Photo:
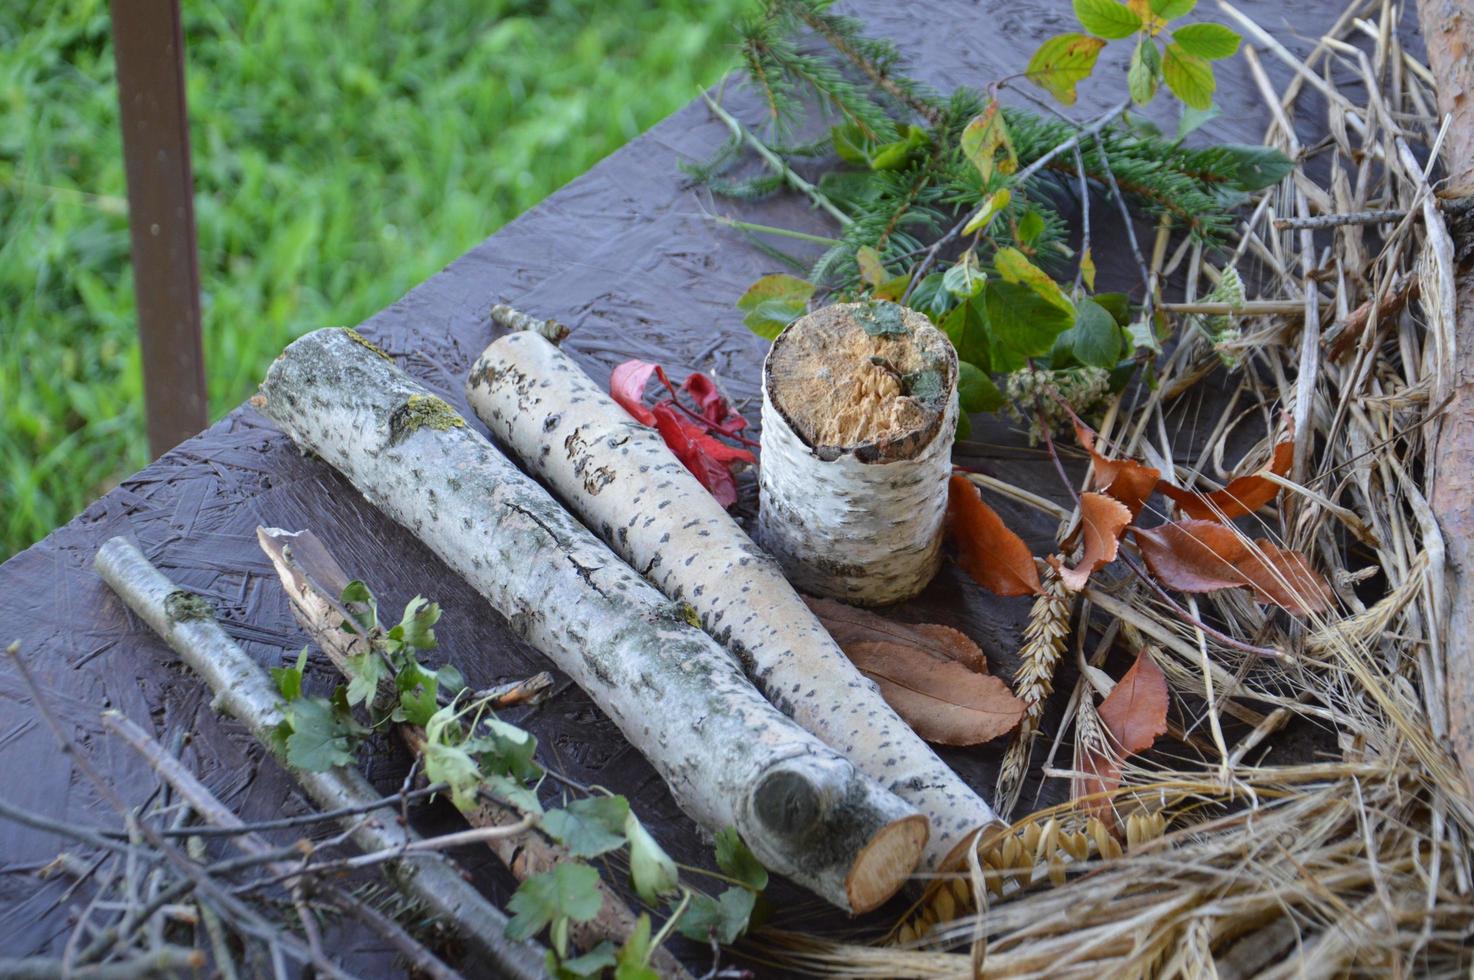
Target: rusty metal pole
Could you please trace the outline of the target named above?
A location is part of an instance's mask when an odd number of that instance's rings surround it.
[[[143,368],[149,445],[155,457],[203,429],[208,424],[192,174],[185,91],[183,34],[178,0],[110,0],[129,208],[130,237]]]

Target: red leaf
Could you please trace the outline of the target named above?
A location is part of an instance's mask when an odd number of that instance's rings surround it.
[[[1091,485],[1094,490],[1106,493],[1126,506],[1134,522],[1160,481],[1160,471],[1133,459],[1111,459],[1098,452],[1095,447],[1095,434],[1077,418],[1073,418],[1077,442],[1091,454],[1093,462]]]
[[[1084,551],[1080,561],[1074,568],[1057,567],[1062,581],[1073,592],[1084,588],[1094,570],[1115,560],[1121,535],[1131,522],[1133,515],[1125,504],[1105,494],[1088,492],[1081,495],[1080,502],[1081,517],[1084,535]]]
[[[644,405],[644,390],[652,374],[658,370],[657,365],[637,360],[629,360],[618,365],[613,369],[610,379],[610,396],[637,420],[648,426],[655,426],[655,417],[651,410]]]
[[[702,417],[722,431],[730,434],[742,431],[748,424],[744,417],[732,410],[711,379],[706,375],[698,372],[694,372],[688,376],[683,384],[684,390],[693,398]]]
[[[1280,486],[1260,474],[1267,472],[1282,477],[1291,469],[1294,453],[1294,440],[1292,432],[1287,438],[1276,444],[1268,465],[1256,473],[1234,479],[1222,489],[1205,494],[1195,491],[1180,489],[1163,480],[1158,486],[1162,493],[1176,502],[1181,512],[1194,519],[1226,521],[1252,513],[1271,501],[1279,494]]]
[[[1334,599],[1334,594],[1325,579],[1311,567],[1304,555],[1282,548],[1266,539],[1255,541],[1256,549],[1246,549],[1246,555],[1236,563],[1236,568],[1260,601],[1275,604],[1297,615],[1326,611]]]
[[[737,501],[736,484],[730,467],[733,462],[754,462],[751,453],[724,444],[708,435],[699,428],[684,421],[670,403],[662,403],[653,410],[652,415],[656,429],[673,453],[722,506],[729,507]]]
[[[958,552],[958,564],[977,582],[1001,597],[1041,593],[1042,589],[1036,565],[1028,547],[981,498],[979,490],[964,477],[954,475],[949,482],[948,515]]]
[[[1249,552],[1236,529],[1213,521],[1189,520],[1147,529],[1133,529],[1141,553],[1152,575],[1163,585],[1183,592],[1204,592],[1241,586],[1246,583],[1236,564]]]
[[[1157,738],[1167,731],[1168,690],[1165,677],[1148,650],[1143,648],[1132,666],[1098,707],[1098,714],[1125,757],[1149,749]]]

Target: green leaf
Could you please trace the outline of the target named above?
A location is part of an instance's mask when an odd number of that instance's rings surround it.
[[[1279,151],[1269,146],[1240,144],[1229,144],[1214,148],[1233,166],[1230,185],[1233,189],[1247,192],[1261,189],[1278,182],[1294,170],[1295,162]]]
[[[626,819],[624,830],[629,842],[629,857],[632,882],[637,893],[645,902],[653,904],[659,896],[674,892],[678,887],[678,870],[676,864],[647,830],[632,811]]]
[[[837,156],[844,162],[859,165],[869,165],[868,141],[861,130],[857,125],[851,123],[831,128],[831,139]]]
[[[295,701],[301,697],[303,675],[308,654],[308,648],[304,646],[298,656],[295,667],[275,668],[270,668],[270,673],[282,698],[289,702]]]
[[[439,708],[438,701],[438,679],[434,671],[427,670],[411,659],[395,676],[396,688],[399,693],[399,705],[392,714],[393,720],[427,726]]]
[[[653,951],[651,944],[651,922],[648,914],[641,913],[623,946],[620,948],[615,973],[615,980],[659,980],[659,974],[648,965]]]
[[[1195,8],[1197,0],[1150,0],[1150,7],[1152,12],[1163,19],[1169,20],[1184,16]]]
[[[1006,282],[990,282],[985,294],[990,337],[991,370],[1010,372],[1022,368],[1028,358],[1041,356],[1049,352],[1057,336],[1073,324],[1074,316],[1043,297],[1029,286]]]
[[[715,856],[719,868],[730,877],[745,884],[758,891],[764,890],[768,882],[768,873],[744,843],[735,828],[728,827],[718,832],[715,838]]]
[[[997,100],[991,100],[985,109],[972,119],[964,129],[960,138],[960,147],[964,155],[977,169],[985,186],[990,182],[995,172],[1007,175],[1013,173],[1017,166],[1017,157]],[[1004,151],[1003,160],[998,159],[999,150]]]
[[[1053,279],[1035,265],[1020,250],[1010,247],[997,249],[994,258],[994,265],[1006,282],[1025,285],[1051,304],[1068,313],[1073,313],[1073,304]]]
[[[433,783],[443,782],[448,784],[453,804],[463,811],[474,807],[482,781],[482,775],[479,765],[469,752],[458,746],[427,739],[422,752],[422,760],[427,780]]]
[[[492,774],[488,775],[483,773],[479,789],[488,793],[493,797],[510,805],[521,812],[541,815],[544,811],[534,789],[524,785],[521,781],[502,774]]]
[[[975,365],[965,361],[959,361],[959,378],[958,382],[959,406],[963,413],[973,413],[998,410],[1004,403],[1004,396],[990,376]]]
[[[1180,141],[1206,124],[1221,115],[1221,109],[1215,105],[1203,110],[1184,105],[1177,131],[1177,139]],[[1270,149],[1266,147],[1255,146],[1254,149]]]
[[[478,754],[483,772],[487,774],[506,774],[521,780],[531,780],[541,777],[542,770],[535,760],[537,740],[529,731],[489,716],[481,720],[480,727],[485,732],[468,741],[467,749]]]
[[[1076,101],[1076,84],[1090,75],[1105,43],[1103,39],[1079,33],[1071,33],[1050,38],[1043,43],[1030,60],[1025,73],[1029,79],[1048,91],[1064,104],[1071,105]]]
[[[704,895],[695,895],[677,925],[678,932],[690,939],[704,943],[714,938],[722,945],[729,945],[745,932],[756,902],[756,893],[744,888],[734,887],[726,890],[716,900]]]
[[[615,967],[618,961],[615,948],[612,942],[605,940],[580,956],[559,961],[553,951],[549,950],[547,968],[549,973],[561,980],[585,980],[601,976],[604,970]]]
[[[1114,368],[1122,353],[1122,330],[1110,312],[1091,299],[1084,299],[1078,305],[1075,325],[1067,333],[1072,334],[1072,349],[1075,359],[1084,365],[1108,369]]]
[[[1211,105],[1216,85],[1211,65],[1204,59],[1186,52],[1179,44],[1168,45],[1162,64],[1163,77],[1170,90],[1189,107],[1205,110]]]
[[[1018,221],[1015,237],[1020,244],[1031,247],[1045,230],[1045,220],[1040,210],[1030,207]]]
[[[1188,54],[1210,60],[1216,60],[1230,57],[1236,53],[1241,43],[1241,35],[1223,25],[1209,22],[1185,25],[1173,31],[1172,40]]]
[[[1143,25],[1140,17],[1125,6],[1115,0],[1074,0],[1074,12],[1086,31],[1103,38],[1114,39],[1126,38],[1142,29]]]
[[[946,272],[943,277],[943,287],[954,296],[964,300],[976,295],[983,287],[986,281],[986,276],[981,269],[973,249],[968,249]]]
[[[925,130],[915,125],[909,125],[905,139],[877,146],[869,156],[869,164],[872,170],[880,171],[901,169],[919,151],[927,145],[928,137]]]
[[[1151,322],[1147,318],[1130,324],[1127,328],[1127,333],[1133,349],[1144,348],[1156,353],[1162,353],[1162,347]]]
[[[1142,37],[1133,52],[1128,71],[1128,90],[1134,102],[1139,105],[1145,105],[1151,101],[1156,94],[1161,75],[1161,57],[1155,42],[1150,38]]]
[[[785,327],[803,314],[816,288],[814,284],[790,275],[775,274],[759,278],[739,300],[736,307],[746,313],[744,324],[756,334],[770,340],[775,338]]]
[[[365,632],[372,631],[377,625],[377,601],[370,589],[361,580],[352,580],[344,587],[339,599],[348,609],[352,617]]]
[[[1117,324],[1124,327],[1130,322],[1130,300],[1126,293],[1098,293],[1091,299],[1097,304],[1101,306],[1111,313]]]
[[[542,827],[548,834],[561,843],[576,857],[590,858],[612,851],[625,843],[625,825],[630,813],[627,798],[620,796],[583,798],[569,803],[565,808],[550,810],[543,816]]]
[[[349,704],[362,704],[372,705],[376,697],[380,684],[388,675],[388,669],[383,658],[377,650],[370,649],[361,654],[347,658],[347,666],[350,679],[346,696]]]
[[[416,596],[404,609],[400,622],[388,632],[389,638],[397,643],[423,650],[435,649],[437,643],[433,628],[441,615],[441,609],[437,603],[430,602],[421,596]]]
[[[990,366],[989,351],[990,341],[984,296],[977,296],[953,309],[943,320],[941,328],[951,341],[961,361],[972,363],[987,371]]]
[[[1005,188],[993,193],[983,204],[976,213],[963,228],[963,234],[970,235],[986,227],[998,213],[1007,207],[1011,200],[1011,192]]]
[[[588,921],[598,914],[603,899],[598,889],[599,876],[594,868],[578,862],[562,862],[550,871],[525,879],[507,904],[514,915],[506,927],[506,936],[516,942],[531,938],[556,919],[564,918],[579,922]]]
[[[286,740],[287,761],[290,766],[309,771],[319,772],[354,763],[353,742],[354,730],[339,717],[326,699],[312,698],[293,701],[291,709],[292,734]]]

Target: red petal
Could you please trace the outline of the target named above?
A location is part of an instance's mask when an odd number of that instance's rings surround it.
[[[610,393],[612,398],[637,420],[646,425],[655,425],[655,415],[644,404],[644,390],[649,379],[659,368],[654,364],[637,360],[629,360],[618,365],[613,369],[610,379]]]

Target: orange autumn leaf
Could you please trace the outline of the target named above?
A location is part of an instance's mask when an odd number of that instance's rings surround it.
[[[1112,459],[1097,451],[1094,432],[1072,414],[1077,441],[1091,456],[1093,463],[1091,482],[1092,489],[1106,493],[1129,508],[1132,522],[1138,517],[1145,504],[1160,482],[1160,471],[1133,459]]]
[[[1157,738],[1167,731],[1168,690],[1165,676],[1147,648],[1143,648],[1132,666],[1098,707],[1098,713],[1116,744],[1126,756],[1142,752],[1151,747]]]
[[[1042,593],[1042,588],[1036,564],[1028,547],[982,499],[979,490],[964,476],[954,475],[949,482],[948,517],[958,554],[957,562],[976,582],[1000,596],[1015,596]]]
[[[1234,528],[1212,520],[1188,520],[1149,529],[1132,529],[1150,574],[1166,587],[1186,592],[1203,592],[1242,587],[1251,589],[1258,601],[1275,604],[1298,616],[1328,609],[1335,597],[1324,577],[1310,566],[1307,557],[1262,538],[1249,545]]]
[[[968,665],[987,662],[978,646],[957,630],[934,624],[910,624],[891,621],[875,614],[834,601],[805,597],[806,602],[857,669],[875,682],[887,703],[926,741],[955,746],[977,745],[1013,731],[1023,717],[1025,706],[1002,680]]]
[[[1080,497],[1081,524],[1084,540],[1084,551],[1078,564],[1073,568],[1056,566],[1062,582],[1073,591],[1079,591],[1085,587],[1091,574],[1098,568],[1115,560],[1121,536],[1132,520],[1132,513],[1125,504],[1106,494],[1087,492]]]
[[[1222,489],[1205,494],[1176,487],[1165,481],[1158,484],[1158,489],[1177,504],[1182,513],[1194,519],[1205,520],[1226,521],[1255,512],[1278,495],[1281,486],[1262,475],[1267,472],[1282,477],[1290,471],[1294,454],[1294,439],[1292,433],[1275,445],[1269,464],[1255,473],[1234,479]]]
[[[1298,615],[1327,611],[1334,599],[1334,594],[1325,578],[1311,567],[1305,556],[1277,545],[1265,539],[1258,539],[1235,566],[1259,601],[1271,603]]]
[[[1076,769],[1082,774],[1074,779],[1073,794],[1076,798],[1115,790],[1120,785],[1122,764],[1127,757],[1149,749],[1158,737],[1167,731],[1168,690],[1164,675],[1148,650],[1143,648],[1132,666],[1097,708],[1097,713],[1109,736],[1109,752],[1103,752],[1092,746],[1084,746],[1076,761]],[[1091,806],[1102,819],[1111,820],[1109,804],[1098,803]]]

